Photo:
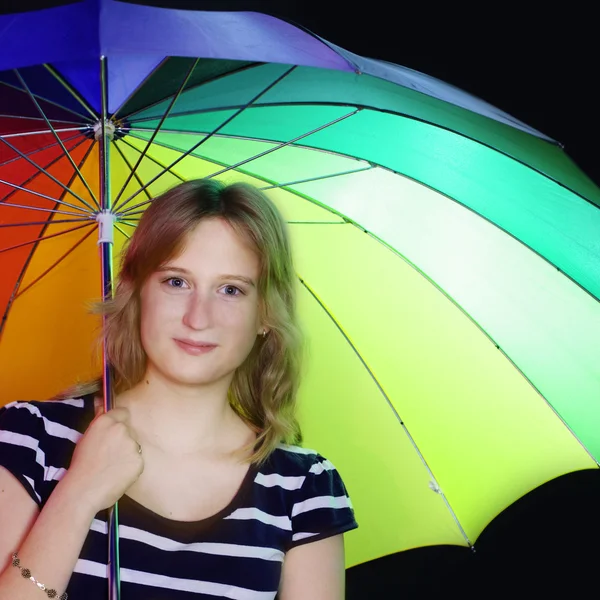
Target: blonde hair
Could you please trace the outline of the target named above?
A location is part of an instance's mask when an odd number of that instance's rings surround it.
[[[301,368],[302,340],[296,317],[295,275],[286,223],[272,202],[261,192],[250,185],[238,183],[229,185],[213,180],[193,180],[181,184],[154,199],[142,217],[126,249],[114,298],[102,304],[100,310],[106,317],[103,333],[109,362],[114,374],[114,390],[117,395],[141,382],[145,374],[147,358],[140,339],[140,291],[145,281],[158,268],[181,252],[187,235],[205,218],[223,218],[256,252],[260,260],[260,273],[258,283],[261,322],[269,332],[266,337],[259,336],[250,354],[236,371],[228,392],[229,403],[236,412],[257,434],[256,442],[240,451],[251,455],[247,462],[263,463],[279,443],[301,443],[301,431],[295,415],[296,398]],[[80,386],[79,390],[94,391],[94,386]]]

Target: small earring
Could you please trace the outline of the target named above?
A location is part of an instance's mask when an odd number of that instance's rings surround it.
[[[267,332],[265,328],[263,331],[262,337],[263,335],[263,338],[267,338],[266,337]]]

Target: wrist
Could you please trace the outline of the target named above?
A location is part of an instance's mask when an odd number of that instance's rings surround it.
[[[82,521],[86,524],[91,522],[100,509],[96,507],[92,500],[88,496],[86,490],[82,490],[80,485],[71,478],[68,472],[57,485],[48,502],[52,501],[58,504],[74,518]]]

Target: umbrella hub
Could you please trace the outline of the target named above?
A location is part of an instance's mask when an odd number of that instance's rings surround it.
[[[114,242],[114,224],[117,216],[109,210],[104,210],[96,213],[96,220],[98,223],[98,233],[99,235],[98,244],[106,243],[111,244]]]
[[[106,135],[111,142],[115,136],[116,128],[114,122],[108,119],[104,120]],[[99,141],[102,135],[102,119],[99,119],[93,126],[94,137],[96,141]]]
[[[115,119],[112,117],[104,119],[106,134],[109,142],[123,138],[129,133],[130,127],[128,122],[124,119]],[[99,119],[92,124],[86,125],[82,130],[83,134],[90,139],[95,139],[95,141],[99,141],[102,136],[102,119],[98,118]]]

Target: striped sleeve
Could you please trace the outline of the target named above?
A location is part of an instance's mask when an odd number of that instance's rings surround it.
[[[292,526],[292,540],[288,549],[307,543],[319,540],[349,531],[358,527],[350,498],[340,475],[332,463],[319,454],[313,454],[311,460],[310,468],[302,485],[295,493],[291,516]]]
[[[0,408],[0,465],[6,469],[19,480],[29,494],[40,508],[46,500],[46,483],[47,459],[44,449],[46,434],[43,419],[40,415],[29,409],[30,403],[18,402]]]

